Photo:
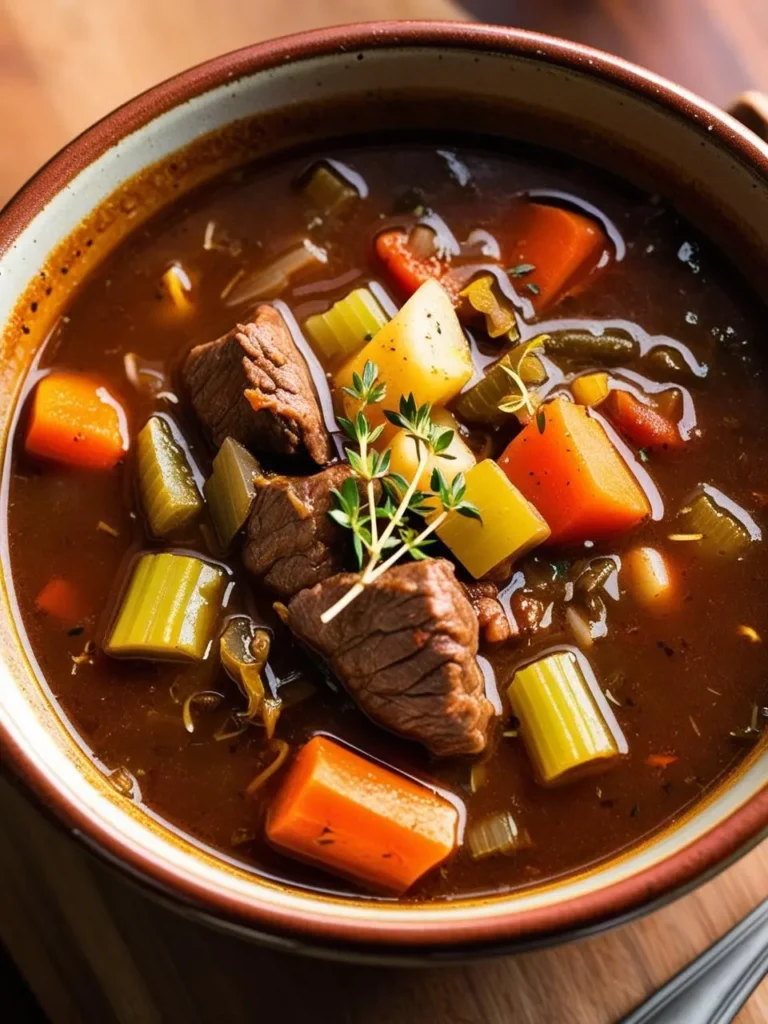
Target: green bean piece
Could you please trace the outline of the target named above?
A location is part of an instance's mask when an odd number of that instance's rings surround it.
[[[670,376],[674,379],[685,377],[692,378],[694,374],[680,352],[668,347],[654,347],[645,356],[644,361],[653,372]]]
[[[725,556],[729,558],[736,558],[744,554],[752,542],[753,537],[747,524],[740,521],[733,512],[719,505],[714,496],[705,491],[695,496],[680,513],[678,518],[679,532],[674,535],[688,537],[698,540],[698,549],[709,556]]]
[[[171,553],[143,554],[136,563],[125,595],[104,647],[106,653],[118,657],[183,660],[201,660],[205,657],[214,633],[228,579],[224,571],[195,557]]]
[[[151,531],[156,537],[161,537],[188,524],[202,510],[203,502],[183,448],[177,443],[167,422],[158,416],[152,416],[139,433],[137,441],[137,461],[140,496]]]
[[[304,330],[321,356],[327,360],[342,358],[355,353],[368,341],[372,339],[381,327],[390,319],[370,290],[364,287],[355,289],[325,312],[308,318],[304,325]]]
[[[578,576],[575,583],[575,589],[578,593],[586,595],[594,593],[603,588],[606,583],[617,570],[615,560],[609,557],[594,559]]]
[[[546,381],[547,373],[541,361],[536,354],[528,349],[526,343],[517,346],[488,368],[483,378],[457,398],[453,406],[460,418],[468,424],[477,425],[500,425],[509,420],[509,415],[498,408],[500,402],[514,391],[515,383],[503,367],[519,372],[526,387],[538,387]]]
[[[520,723],[520,733],[539,780],[543,785],[556,785],[611,766],[628,750],[626,740],[607,701],[590,672],[588,677],[579,660],[572,651],[562,651],[548,655],[517,670],[508,691],[511,708]]]
[[[221,546],[226,551],[247,520],[255,495],[254,478],[262,473],[258,461],[241,445],[229,436],[223,443],[213,461],[213,473],[204,486],[204,492],[210,514]]]
[[[358,192],[338,174],[324,163],[318,163],[310,172],[303,189],[304,193],[314,205],[326,215],[333,215],[338,214],[354,201],[360,198]]]
[[[624,331],[608,329],[598,336],[587,330],[567,330],[551,332],[545,343],[545,350],[548,355],[567,358],[582,362],[613,365],[624,363],[635,359],[639,352],[639,347],[634,339]]]

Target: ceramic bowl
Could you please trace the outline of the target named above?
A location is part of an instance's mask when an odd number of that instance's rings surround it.
[[[0,368],[0,418],[3,452],[17,411],[16,400],[24,373],[72,288],[123,235],[171,198],[233,164],[304,138],[355,124],[370,128],[369,119],[341,116],[350,106],[377,112],[376,126],[430,128],[442,123],[513,137],[535,137],[603,164],[619,163],[626,175],[666,195],[703,224],[759,289],[768,269],[768,146],[718,109],[646,71],[585,47],[534,34],[461,23],[390,23],[345,27],[286,38],[244,49],[186,72],[131,101],[70,144],[19,193],[0,215],[0,321],[6,324]],[[0,626],[0,745],[4,761],[45,806],[88,846],[180,908],[282,948],[401,962],[523,948],[585,933],[632,914],[705,879],[755,843],[768,825],[768,750],[764,744],[685,816],[635,847],[582,873],[506,895],[430,903],[395,903],[318,895],[268,881],[187,840],[121,792],[77,744],[15,626],[16,608],[4,541]],[[396,102],[379,103],[385,93],[400,96]]]

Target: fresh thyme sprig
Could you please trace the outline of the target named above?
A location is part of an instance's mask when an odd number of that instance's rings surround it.
[[[336,523],[352,532],[353,544],[361,575],[359,581],[320,618],[327,624],[371,584],[406,554],[417,560],[429,557],[425,549],[434,542],[433,534],[451,511],[480,520],[479,510],[465,499],[466,487],[463,475],[459,473],[449,484],[439,468],[433,471],[429,491],[420,490],[419,483],[431,456],[452,459],[448,451],[455,432],[432,421],[430,403],[417,406],[413,395],[401,396],[398,411],[384,410],[384,416],[394,425],[404,430],[416,446],[418,465],[411,480],[391,471],[391,449],[379,452],[372,447],[383,431],[383,425],[371,427],[365,409],[382,401],[386,395],[386,384],[378,380],[378,368],[369,361],[361,374],[353,373],[352,386],[343,390],[358,404],[354,418],[338,417],[338,423],[357,448],[345,448],[352,474],[340,488],[333,490],[334,508],[328,513]],[[413,514],[433,517],[423,529],[417,529],[408,519]],[[392,553],[382,561],[383,556],[391,549]]]
[[[504,397],[498,405],[500,411],[508,413],[516,413],[524,407],[532,418],[536,415],[536,411],[531,393],[522,377],[522,370],[524,362],[534,349],[542,346],[549,338],[545,335],[539,335],[526,343],[517,363],[517,369],[514,370],[502,363],[502,369],[512,380],[516,386],[517,392]]]

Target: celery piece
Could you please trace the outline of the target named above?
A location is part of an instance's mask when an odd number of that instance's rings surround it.
[[[759,539],[760,532],[747,513],[713,488],[707,488],[694,497],[680,513],[678,518],[679,532],[686,534],[700,534],[701,538],[697,543],[699,549],[708,555],[736,558],[744,554],[754,539]]]
[[[212,638],[228,579],[224,571],[195,557],[171,553],[143,554],[137,561],[118,613],[104,646],[106,653],[115,656],[159,659],[200,660],[204,658]]]
[[[139,433],[137,441],[137,462],[140,496],[152,533],[160,538],[188,524],[202,509],[203,503],[183,448],[177,443],[167,422],[157,416],[152,416]]]
[[[321,356],[327,360],[351,355],[372,339],[376,332],[390,319],[371,292],[365,287],[354,290],[336,303],[325,313],[312,316],[305,322],[304,329]]]
[[[606,329],[599,335],[587,330],[572,329],[551,332],[545,343],[545,350],[548,355],[558,356],[583,361],[605,364],[619,364],[636,358],[639,353],[639,345],[629,334],[617,329]]]
[[[541,361],[526,343],[517,346],[489,367],[481,380],[459,396],[452,406],[462,420],[469,424],[490,426],[504,424],[509,418],[509,414],[501,411],[498,406],[514,389],[514,382],[503,367],[517,371],[527,387],[537,387],[546,381],[547,373]]]
[[[347,182],[329,166],[321,162],[316,165],[311,169],[302,190],[307,198],[326,215],[334,215],[339,213],[355,200],[359,199],[359,193]]]
[[[567,650],[550,654],[517,670],[507,692],[513,714],[519,719],[521,736],[540,782],[546,785],[557,785],[579,776],[609,767],[628,750],[626,740],[586,661]]]
[[[222,548],[226,551],[247,520],[255,494],[254,478],[262,473],[258,461],[241,445],[229,436],[223,443],[213,461],[212,474],[204,486],[204,493],[215,529]]]

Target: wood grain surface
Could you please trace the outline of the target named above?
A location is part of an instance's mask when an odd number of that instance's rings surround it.
[[[612,1024],[768,894],[768,850],[765,845],[698,891],[641,920],[594,939],[553,950],[448,969],[397,970],[353,967],[276,955],[212,931],[156,904],[89,856],[36,811],[8,783],[0,782],[0,937],[54,1024],[177,1024],[236,1024],[250,1020],[359,1024]],[[55,150],[97,118],[141,90],[187,66],[249,42],[318,25],[387,17],[464,17],[452,0],[47,0],[0,0],[0,200],[4,200]],[[720,104],[746,88],[768,88],[768,2],[760,0],[468,0],[477,16],[563,35],[615,51],[681,82]],[[738,1018],[740,1024],[768,1022],[768,984],[764,983]],[[2,1020],[28,1022],[28,1013],[5,1003]]]

